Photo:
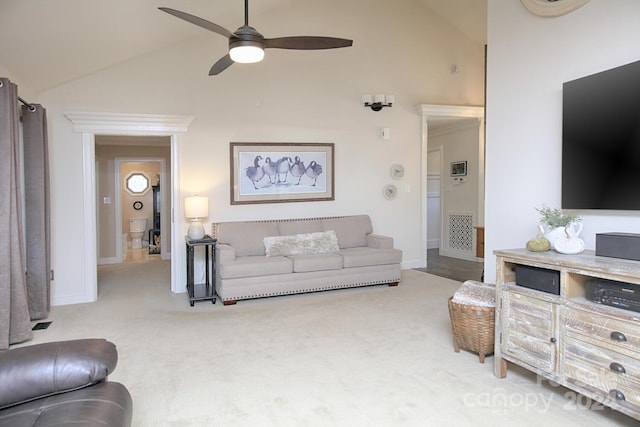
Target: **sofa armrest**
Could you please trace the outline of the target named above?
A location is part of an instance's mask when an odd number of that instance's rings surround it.
[[[54,342],[22,347],[0,352],[0,409],[37,399],[85,387],[105,380],[110,373],[115,369],[118,357],[116,348],[114,344],[103,339],[82,339],[77,340]]]
[[[379,249],[393,249],[393,238],[385,236],[373,234],[369,234],[367,237],[367,246],[372,248]]]
[[[219,264],[223,264],[227,262],[232,262],[236,260],[236,256],[235,249],[231,246],[227,244],[216,244],[216,262]]]

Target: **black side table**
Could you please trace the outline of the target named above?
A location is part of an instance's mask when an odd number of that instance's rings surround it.
[[[155,236],[160,236],[160,229],[154,229],[156,228],[152,229],[149,229],[149,254],[160,254],[160,245],[157,245],[155,241]]]
[[[215,255],[217,239],[212,238],[206,234],[202,239],[196,240],[185,236],[186,242],[187,270],[187,291],[189,298],[190,305],[193,306],[196,301],[211,300],[214,305],[216,301],[214,289],[215,285]],[[194,284],[194,251],[196,246],[204,246],[205,252],[205,284]]]

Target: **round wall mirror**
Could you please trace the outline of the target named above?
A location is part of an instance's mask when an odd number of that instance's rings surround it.
[[[544,17],[554,17],[563,15],[571,12],[587,3],[590,0],[521,0],[522,4],[533,14]]]
[[[144,173],[138,172],[133,172],[127,176],[125,182],[125,186],[128,192],[134,195],[141,195],[147,192],[150,188],[149,183],[149,179]]]

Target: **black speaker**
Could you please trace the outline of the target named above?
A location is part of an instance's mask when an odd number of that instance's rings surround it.
[[[597,256],[601,256],[617,258],[640,261],[640,234],[628,233],[596,233],[596,248],[595,252]]]
[[[560,294],[560,271],[521,265],[516,265],[515,269],[516,277],[516,284],[520,286],[548,293],[558,295]]]

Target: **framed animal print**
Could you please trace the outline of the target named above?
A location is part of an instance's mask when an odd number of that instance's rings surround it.
[[[230,142],[230,201],[232,205],[244,204],[325,201],[334,200],[334,143],[240,143]]]

